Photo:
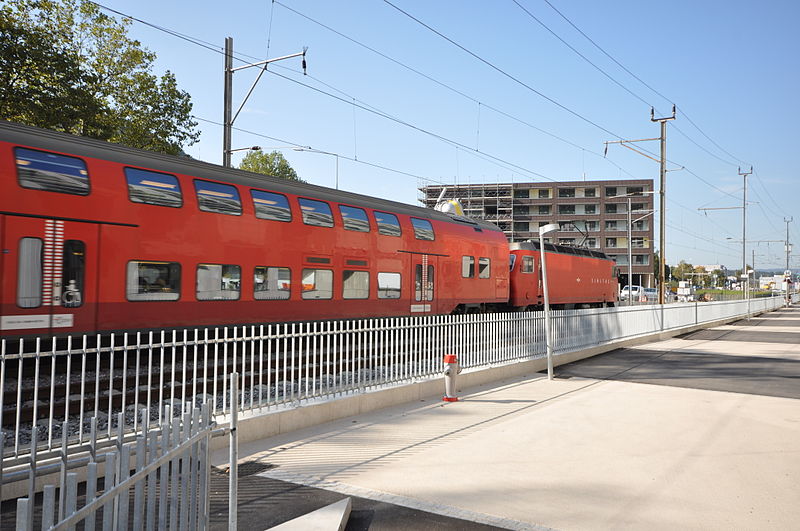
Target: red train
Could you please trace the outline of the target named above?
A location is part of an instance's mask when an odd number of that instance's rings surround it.
[[[0,337],[63,335],[68,333],[172,327],[431,314],[536,307],[542,303],[537,248],[529,243],[508,245],[503,233],[493,224],[391,201],[224,168],[190,159],[162,155],[7,122],[0,124]],[[617,290],[612,261],[600,253],[554,245],[547,256],[554,305],[603,305],[615,303]]]

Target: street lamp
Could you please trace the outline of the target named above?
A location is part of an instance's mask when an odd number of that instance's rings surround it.
[[[336,157],[336,159],[335,189],[338,190],[339,176],[339,156],[338,154],[315,149],[310,147],[294,147],[293,150],[296,151],[308,152],[328,155]]]
[[[544,295],[545,325],[547,359],[548,379],[553,380],[553,362],[552,355],[553,351],[550,320],[549,293],[546,266],[546,261],[544,243],[544,235],[548,233],[553,232],[559,229],[559,224],[552,223],[539,227],[540,259],[541,263]]]
[[[632,224],[654,214],[654,209],[633,221],[631,218],[632,214],[631,207],[631,197],[651,194],[655,194],[655,191],[645,191],[635,194],[627,194],[623,197],[627,197],[627,237],[628,259],[628,264],[627,268],[628,272],[628,297],[627,302],[629,307],[632,303],[632,258]],[[663,256],[658,258],[663,261]],[[663,291],[663,286],[658,287]],[[637,211],[637,213],[643,213],[643,211]]]

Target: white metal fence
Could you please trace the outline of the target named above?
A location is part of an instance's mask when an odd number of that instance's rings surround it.
[[[212,415],[228,414],[234,401],[241,411],[264,410],[320,397],[331,397],[440,375],[443,354],[457,354],[463,367],[471,369],[542,357],[546,355],[543,312],[450,315],[177,330],[104,336],[81,336],[43,342],[3,342],[0,357],[0,404],[5,466],[14,465],[29,452],[35,437],[40,453],[57,450],[65,429],[71,445],[88,441],[91,417],[97,418],[96,431],[111,440],[122,423],[133,431],[141,429],[141,422],[164,423],[164,405],[181,412],[208,404]],[[556,311],[552,312],[555,355],[631,337],[775,309],[786,302],[779,296],[752,300]],[[233,372],[239,372],[238,392],[231,393],[229,379]],[[136,412],[147,411],[142,418]]]

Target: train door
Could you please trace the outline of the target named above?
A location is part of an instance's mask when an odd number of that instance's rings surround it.
[[[423,314],[436,313],[436,300],[437,270],[436,257],[425,254],[414,254],[412,262],[412,277],[414,281],[414,298],[411,304],[411,314]]]
[[[2,227],[1,257],[2,283],[0,287],[0,334],[7,336],[28,335],[46,335],[71,332],[76,329],[91,330],[96,328],[97,306],[96,302],[98,242],[99,225],[94,224],[50,219],[4,216]]]

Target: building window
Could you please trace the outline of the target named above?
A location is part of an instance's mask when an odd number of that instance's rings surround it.
[[[628,258],[626,254],[621,254],[617,255],[610,255],[617,265],[628,265]]]
[[[525,199],[530,198],[530,194],[528,189],[515,189],[514,192],[513,197],[517,199]]]
[[[235,187],[231,185],[199,180],[195,180],[194,184],[197,196],[198,204],[199,209],[203,211],[231,215],[241,215],[242,211],[241,203],[238,191]]]
[[[641,221],[634,222],[632,225],[632,230],[637,231],[645,231],[649,230],[649,220],[639,220]]]
[[[411,220],[415,235],[415,238],[421,240],[434,240],[434,231],[432,225],[430,221],[417,218],[411,218]]]
[[[379,234],[393,236],[401,236],[402,233],[400,224],[398,218],[393,214],[378,211],[374,211],[373,213],[378,229]]]
[[[560,221],[558,222],[559,226],[559,232],[575,232],[576,230],[575,225],[570,221]]]
[[[321,201],[304,198],[299,198],[298,202],[300,206],[304,224],[322,227],[334,227],[332,212],[328,203]]]
[[[127,267],[127,281],[126,294],[129,301],[153,301],[178,300],[180,295],[180,285],[181,269],[180,264],[173,262],[141,261],[130,261]]]
[[[530,210],[528,206],[515,206],[513,209],[513,215],[516,216],[527,216],[530,214]]]
[[[538,214],[541,215],[550,215],[551,213],[551,206],[549,205],[538,205]]]
[[[644,238],[631,238],[631,247],[634,248],[644,248],[645,246],[644,242]]]
[[[575,244],[575,238],[559,238],[558,240],[558,244],[561,245],[574,246]]]
[[[513,229],[516,232],[530,232],[530,227],[528,222],[514,222]]]
[[[347,230],[362,232],[369,232],[370,228],[368,218],[366,213],[363,209],[359,208],[341,205],[339,207],[343,222],[344,228]]]
[[[479,269],[478,278],[490,278],[490,259],[482,256],[479,260]]]
[[[632,202],[631,207],[632,212],[636,212],[641,213],[641,211],[644,211],[646,207],[644,203],[633,203]]]
[[[142,203],[159,206],[182,207],[182,194],[178,180],[174,175],[127,167],[124,171],[128,187],[129,199],[133,202]]]
[[[633,260],[633,264],[636,265],[649,265],[649,256],[647,255],[634,255],[632,256]]]
[[[618,213],[618,205],[613,203],[609,203],[605,204],[605,213],[610,214],[614,214]]]
[[[584,189],[584,197],[596,197],[596,189],[594,188],[588,188]]]
[[[20,186],[31,189],[63,193],[75,195],[88,195],[90,191],[89,178],[85,162],[80,159],[63,155],[18,147],[14,149],[16,160],[18,182]]]
[[[585,242],[587,248],[598,248],[597,239],[595,238],[587,238]]]
[[[462,256],[462,278],[473,278],[475,275],[475,260],[473,256]]]
[[[533,256],[522,256],[522,264],[521,273],[534,273],[534,260]]]
[[[538,192],[538,198],[541,199],[549,199],[550,197],[550,189],[539,189]]]
[[[618,222],[615,220],[607,220],[605,223],[605,230],[608,231],[616,231],[621,230],[618,226]]]
[[[587,232],[595,232],[599,231],[599,222],[595,221],[587,221],[586,224],[586,228]]]
[[[606,238],[606,245],[604,245],[608,248],[616,248],[617,246],[617,239],[615,238]]]
[[[644,190],[642,186],[632,187],[628,186],[630,187],[627,187],[627,194],[631,195],[640,196],[642,195]]]
[[[575,189],[573,188],[559,188],[558,191],[558,197],[561,198],[574,198],[575,196]]]
[[[379,272],[377,276],[378,282],[378,299],[399,299],[401,296],[401,289],[402,281],[400,273]]]
[[[285,300],[290,298],[291,278],[291,272],[289,268],[279,267],[266,267],[260,266],[255,268],[254,275],[254,299],[259,300]]]
[[[574,214],[575,212],[575,205],[559,205],[558,208],[558,213],[561,214]]]
[[[584,213],[588,215],[589,214],[596,214],[596,205],[594,204],[588,204],[584,206]]]
[[[312,269],[308,268],[302,270],[302,299],[331,299],[333,292],[333,271],[325,269]]]
[[[286,222],[290,222],[292,218],[291,212],[288,200],[284,195],[276,193],[263,191],[253,189],[251,193],[256,218]]]
[[[196,296],[198,300],[238,300],[240,296],[241,276],[241,269],[239,265],[199,264],[197,268],[196,291]]]
[[[343,273],[343,299],[367,299],[369,296],[369,273],[366,271],[355,271],[345,270]]]
[[[36,308],[42,305],[43,263],[43,241],[38,238],[25,237],[19,241],[17,292],[17,305],[22,308]]]
[[[618,195],[617,192],[617,187],[606,187],[605,192],[606,190],[606,196],[609,197],[613,197]]]

